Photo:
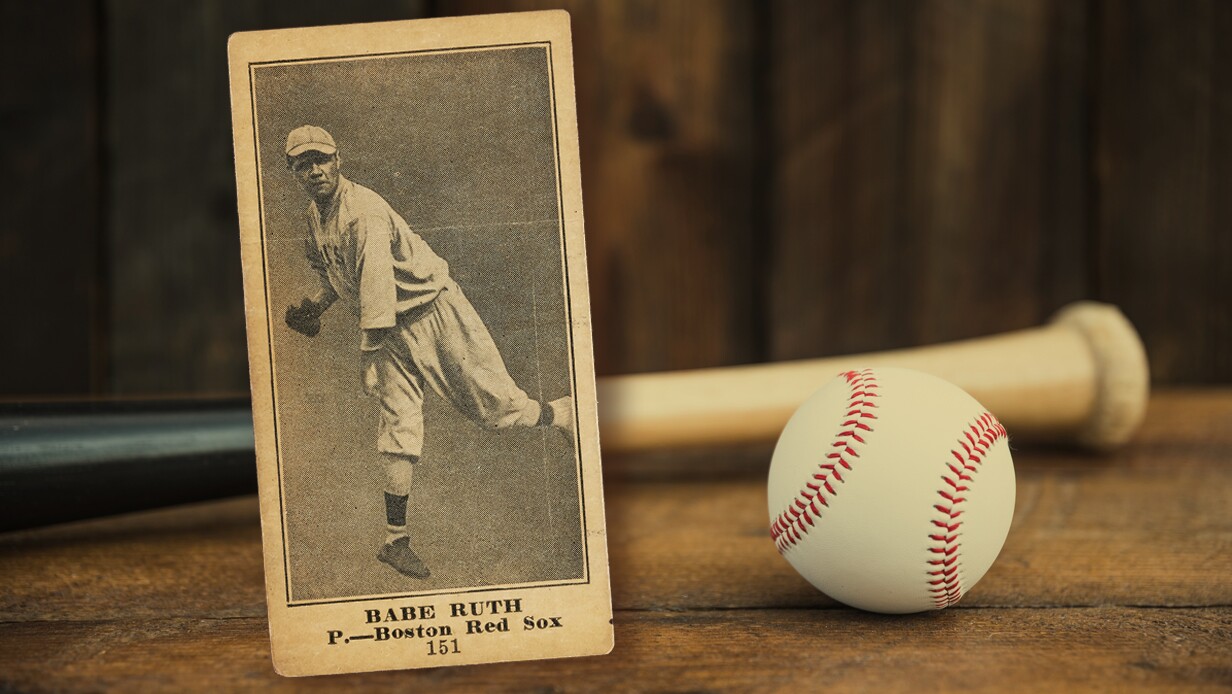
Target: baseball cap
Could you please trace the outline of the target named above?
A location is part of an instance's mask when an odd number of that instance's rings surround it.
[[[337,149],[335,141],[329,133],[321,127],[310,125],[304,125],[294,129],[289,133],[286,144],[286,155],[292,157],[297,156],[309,150],[314,150],[329,155],[336,153]]]

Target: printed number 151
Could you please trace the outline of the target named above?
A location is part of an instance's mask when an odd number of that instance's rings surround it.
[[[457,639],[453,639],[445,640],[428,641],[428,655],[432,656],[439,655],[455,654],[460,652],[458,645]]]

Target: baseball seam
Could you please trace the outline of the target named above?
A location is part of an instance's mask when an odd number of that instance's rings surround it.
[[[967,496],[986,455],[997,441],[1006,437],[1006,430],[991,413],[984,412],[957,438],[957,446],[950,452],[954,460],[945,460],[947,473],[941,475],[944,485],[936,491],[941,500],[932,507],[938,513],[931,521],[928,567],[926,573],[928,577],[929,593],[936,609],[948,607],[959,601],[964,593],[962,576],[961,541],[963,521],[958,518],[964,513]]]
[[[841,374],[846,380],[850,389],[844,420],[828,452],[812,477],[771,524],[770,535],[781,555],[799,543],[821,517],[821,508],[829,505],[827,498],[837,496],[836,484],[843,484],[843,470],[852,471],[851,460],[860,458],[859,451],[865,443],[864,435],[873,431],[868,420],[875,420],[879,386],[872,368],[859,371],[849,371]]]

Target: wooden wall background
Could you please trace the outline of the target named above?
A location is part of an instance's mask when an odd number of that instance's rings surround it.
[[[599,370],[604,374],[721,365],[907,346],[1031,326],[1071,299],[1094,298],[1119,304],[1144,335],[1156,383],[1226,383],[1232,380],[1232,49],[1232,4],[1215,0],[777,0],[765,3],[730,0],[442,0],[362,1],[82,0],[58,3],[4,3],[0,31],[17,60],[0,95],[6,208],[1,229],[0,397],[245,393],[247,378],[225,61],[225,37],[238,30],[559,7],[573,14],[586,213]]]

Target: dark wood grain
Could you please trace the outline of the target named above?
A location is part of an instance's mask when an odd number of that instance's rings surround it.
[[[4,90],[0,90],[0,120],[5,134],[0,156],[3,167],[3,222],[0,226],[0,278],[4,298],[0,302],[0,396],[87,395],[97,388],[100,375],[93,348],[98,330],[99,238],[99,87],[97,11],[93,3],[69,3],[4,3],[0,11],[0,35],[5,46],[21,58],[6,71]]]
[[[754,101],[756,6],[733,0],[707,0],[687,3],[506,0],[444,0],[437,5],[442,15],[561,8],[571,11],[578,104],[587,241],[597,366],[599,373],[632,372],[741,363],[759,360],[761,339],[755,329],[756,298],[763,279],[758,261],[765,219],[756,218],[758,135],[754,117],[764,105]]]
[[[1099,248],[1101,292],[1105,298],[1118,303],[1142,331],[1155,380],[1163,382],[1228,381],[1232,376],[1232,313],[1226,309],[1232,296],[1232,75],[1232,50],[1226,38],[1232,30],[1232,5],[1211,0],[1178,3],[1159,1],[1104,3],[1098,36],[1099,80],[1097,167],[1099,179]]]
[[[1062,303],[1087,294],[1085,79],[1086,4],[1074,2],[850,2],[838,0],[820,3],[775,2],[772,12],[773,208],[773,258],[769,273],[772,358],[791,358],[862,351],[956,339],[1035,324]]]
[[[168,3],[151,0],[109,0],[103,3],[107,52],[107,140],[110,153],[106,174],[108,253],[112,270],[109,284],[111,375],[109,390],[116,393],[243,393],[247,391],[247,364],[226,59],[226,39],[234,31],[422,17],[425,13],[423,0],[289,3],[273,1],[228,3],[200,0]]]
[[[43,622],[0,624],[0,687],[28,692],[115,689],[150,691],[408,691],[725,691],[918,691],[922,689],[977,691],[1120,691],[1161,687],[1211,689],[1232,686],[1232,608],[1160,609],[1107,607],[1082,609],[955,610],[906,618],[890,618],[851,611],[777,610],[616,613],[616,649],[608,656],[547,661],[295,679],[278,678],[270,666],[265,618],[80,621],[70,628]]]
[[[1136,442],[1109,456],[1031,449],[1015,452],[1018,487],[1014,524],[1000,559],[962,603],[964,607],[1144,605],[1195,606],[1232,605],[1232,469],[1232,431],[1223,425],[1232,419],[1232,391],[1189,391],[1155,396]],[[0,599],[0,621],[177,617],[251,616],[263,613],[260,540],[255,497],[0,535],[0,573],[11,579]],[[753,449],[734,457],[719,451],[607,460],[608,521],[614,603],[625,610],[749,609],[835,607],[779,558],[768,538],[765,481],[770,451]]]
[[[255,496],[90,522],[71,524],[29,533],[11,533],[1,536],[0,563],[9,579],[0,601],[0,621],[39,620],[104,620],[126,615],[139,619],[179,616],[196,618],[264,615],[264,592],[259,517]]]
[[[294,680],[279,679],[270,668],[256,501],[250,497],[0,536],[0,571],[7,585],[0,597],[0,689],[25,691],[301,689],[351,690],[420,687],[449,690],[809,690],[823,676],[828,689],[917,691],[921,684],[984,691],[1232,687],[1232,482],[1232,390],[1191,390],[1156,395],[1137,441],[1107,457],[1028,449],[1015,451],[1019,497],[1010,537],[995,566],[960,604],[944,612],[904,617],[872,615],[841,607],[812,590],[776,555],[765,531],[764,451],[673,453],[607,461],[608,525],[616,619],[616,650],[606,657]]]

